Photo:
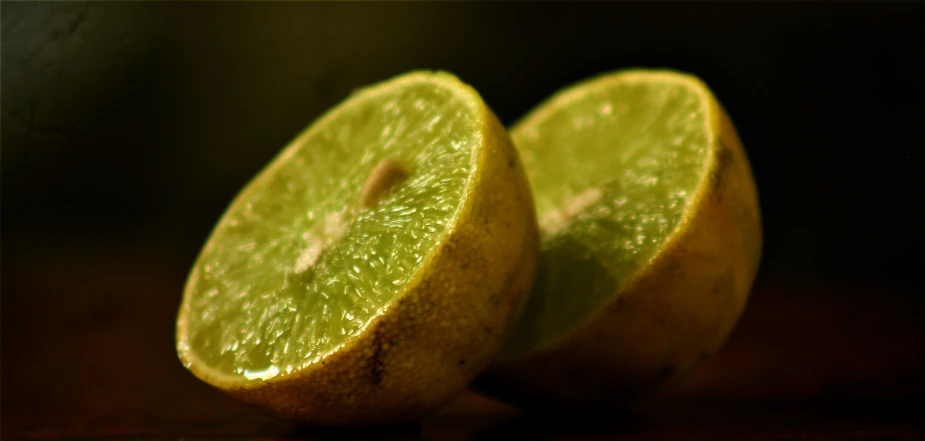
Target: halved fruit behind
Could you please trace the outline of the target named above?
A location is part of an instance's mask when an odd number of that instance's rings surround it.
[[[478,387],[505,400],[525,405],[623,403],[654,392],[718,350],[733,328],[744,307],[760,261],[761,236],[757,194],[748,162],[731,122],[708,88],[695,77],[670,71],[632,70],[601,76],[570,87],[537,107],[512,129],[512,138],[521,154],[534,191],[541,233],[541,255],[537,282],[521,323],[489,374],[478,380]]]
[[[200,379],[282,418],[317,425],[355,425],[411,421],[437,409],[466,387],[496,354],[519,317],[532,284],[538,251],[538,237],[531,193],[520,160],[503,127],[475,91],[447,73],[414,72],[361,90],[320,118],[286,148],[241,191],[219,221],[193,267],[186,286],[177,325],[177,349],[182,362]]]

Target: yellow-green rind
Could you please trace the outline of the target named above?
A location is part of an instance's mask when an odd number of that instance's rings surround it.
[[[181,352],[181,359],[198,378],[279,418],[317,426],[369,425],[414,421],[440,408],[468,386],[472,379],[486,368],[511,333],[522,312],[532,286],[538,254],[538,236],[532,196],[520,159],[503,127],[475,90],[446,73],[411,73],[404,77],[408,82],[428,77],[469,96],[477,105],[483,134],[467,196],[450,231],[422,264],[421,268],[392,303],[357,336],[319,361],[300,370],[263,381],[243,381],[223,376],[196,362],[193,354]],[[185,321],[183,307],[178,322],[178,342],[183,338]]]
[[[706,86],[696,77],[669,71],[628,71],[602,76],[572,87],[539,106],[510,131],[515,142],[530,126],[543,118],[544,108],[567,104],[568,99],[580,99],[581,88],[604,87],[609,83],[629,80],[661,78],[686,83],[700,92],[707,103],[711,154],[706,166],[708,171],[680,225],[655,255],[600,308],[573,331],[546,346],[494,366],[477,381],[477,388],[506,401],[530,407],[601,404],[625,404],[659,391],[717,351],[732,331],[744,308],[759,265],[762,243],[758,197],[750,166],[738,136],[727,114]]]

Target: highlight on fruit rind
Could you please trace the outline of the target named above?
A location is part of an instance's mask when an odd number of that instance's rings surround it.
[[[564,89],[534,109],[510,130],[533,187],[541,233],[541,255],[536,284],[520,324],[489,373],[477,380],[477,388],[510,402],[528,406],[607,403],[625,404],[659,391],[717,351],[733,328],[744,307],[760,261],[761,233],[757,194],[750,167],[732,123],[707,86],[693,76],[665,70],[632,70],[603,75]]]
[[[245,187],[222,216],[197,259],[187,281],[177,325],[178,357],[197,377],[276,416],[310,425],[362,425],[411,421],[438,409],[462,390],[488,365],[509,335],[521,313],[533,281],[538,251],[538,237],[532,197],[520,160],[503,127],[474,90],[448,73],[413,72],[359,91],[313,123]]]

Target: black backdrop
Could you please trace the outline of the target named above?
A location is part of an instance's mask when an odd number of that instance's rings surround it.
[[[449,3],[99,3],[2,3],[2,316],[4,361],[37,349],[39,328],[59,318],[94,324],[114,315],[142,316],[149,312],[129,306],[137,291],[154,277],[159,283],[155,302],[166,318],[156,329],[168,347],[184,277],[214,222],[240,187],[304,126],[355,88],[414,68],[448,69],[477,88],[506,124],[556,89],[595,73],[633,66],[667,67],[696,73],[711,86],[736,123],[755,171],[761,201],[766,244],[757,286],[780,283],[874,286],[876,294],[896,296],[905,309],[922,308],[923,191],[925,14],[922,3],[857,2]],[[4,390],[17,390],[5,365]]]

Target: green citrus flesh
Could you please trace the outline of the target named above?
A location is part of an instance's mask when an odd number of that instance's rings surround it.
[[[479,109],[474,99],[446,87],[449,75],[429,74],[430,81],[394,81],[362,90],[318,120],[275,158],[237,197],[214,230],[193,269],[185,290],[188,328],[177,347],[189,367],[192,357],[218,374],[243,380],[266,379],[298,370],[317,361],[348,342],[389,306],[450,230],[470,186],[481,140],[478,128]],[[394,180],[372,204],[360,204],[371,176],[386,163],[400,164],[407,175]]]
[[[505,360],[546,345],[567,334],[598,309],[656,254],[662,244],[677,230],[697,188],[707,172],[711,132],[707,121],[707,103],[695,88],[686,86],[674,75],[670,81],[660,82],[649,73],[635,81],[630,73],[614,83],[605,78],[588,80],[554,97],[512,129],[511,135],[523,159],[533,189],[542,239],[538,278],[523,318],[500,358]]]

